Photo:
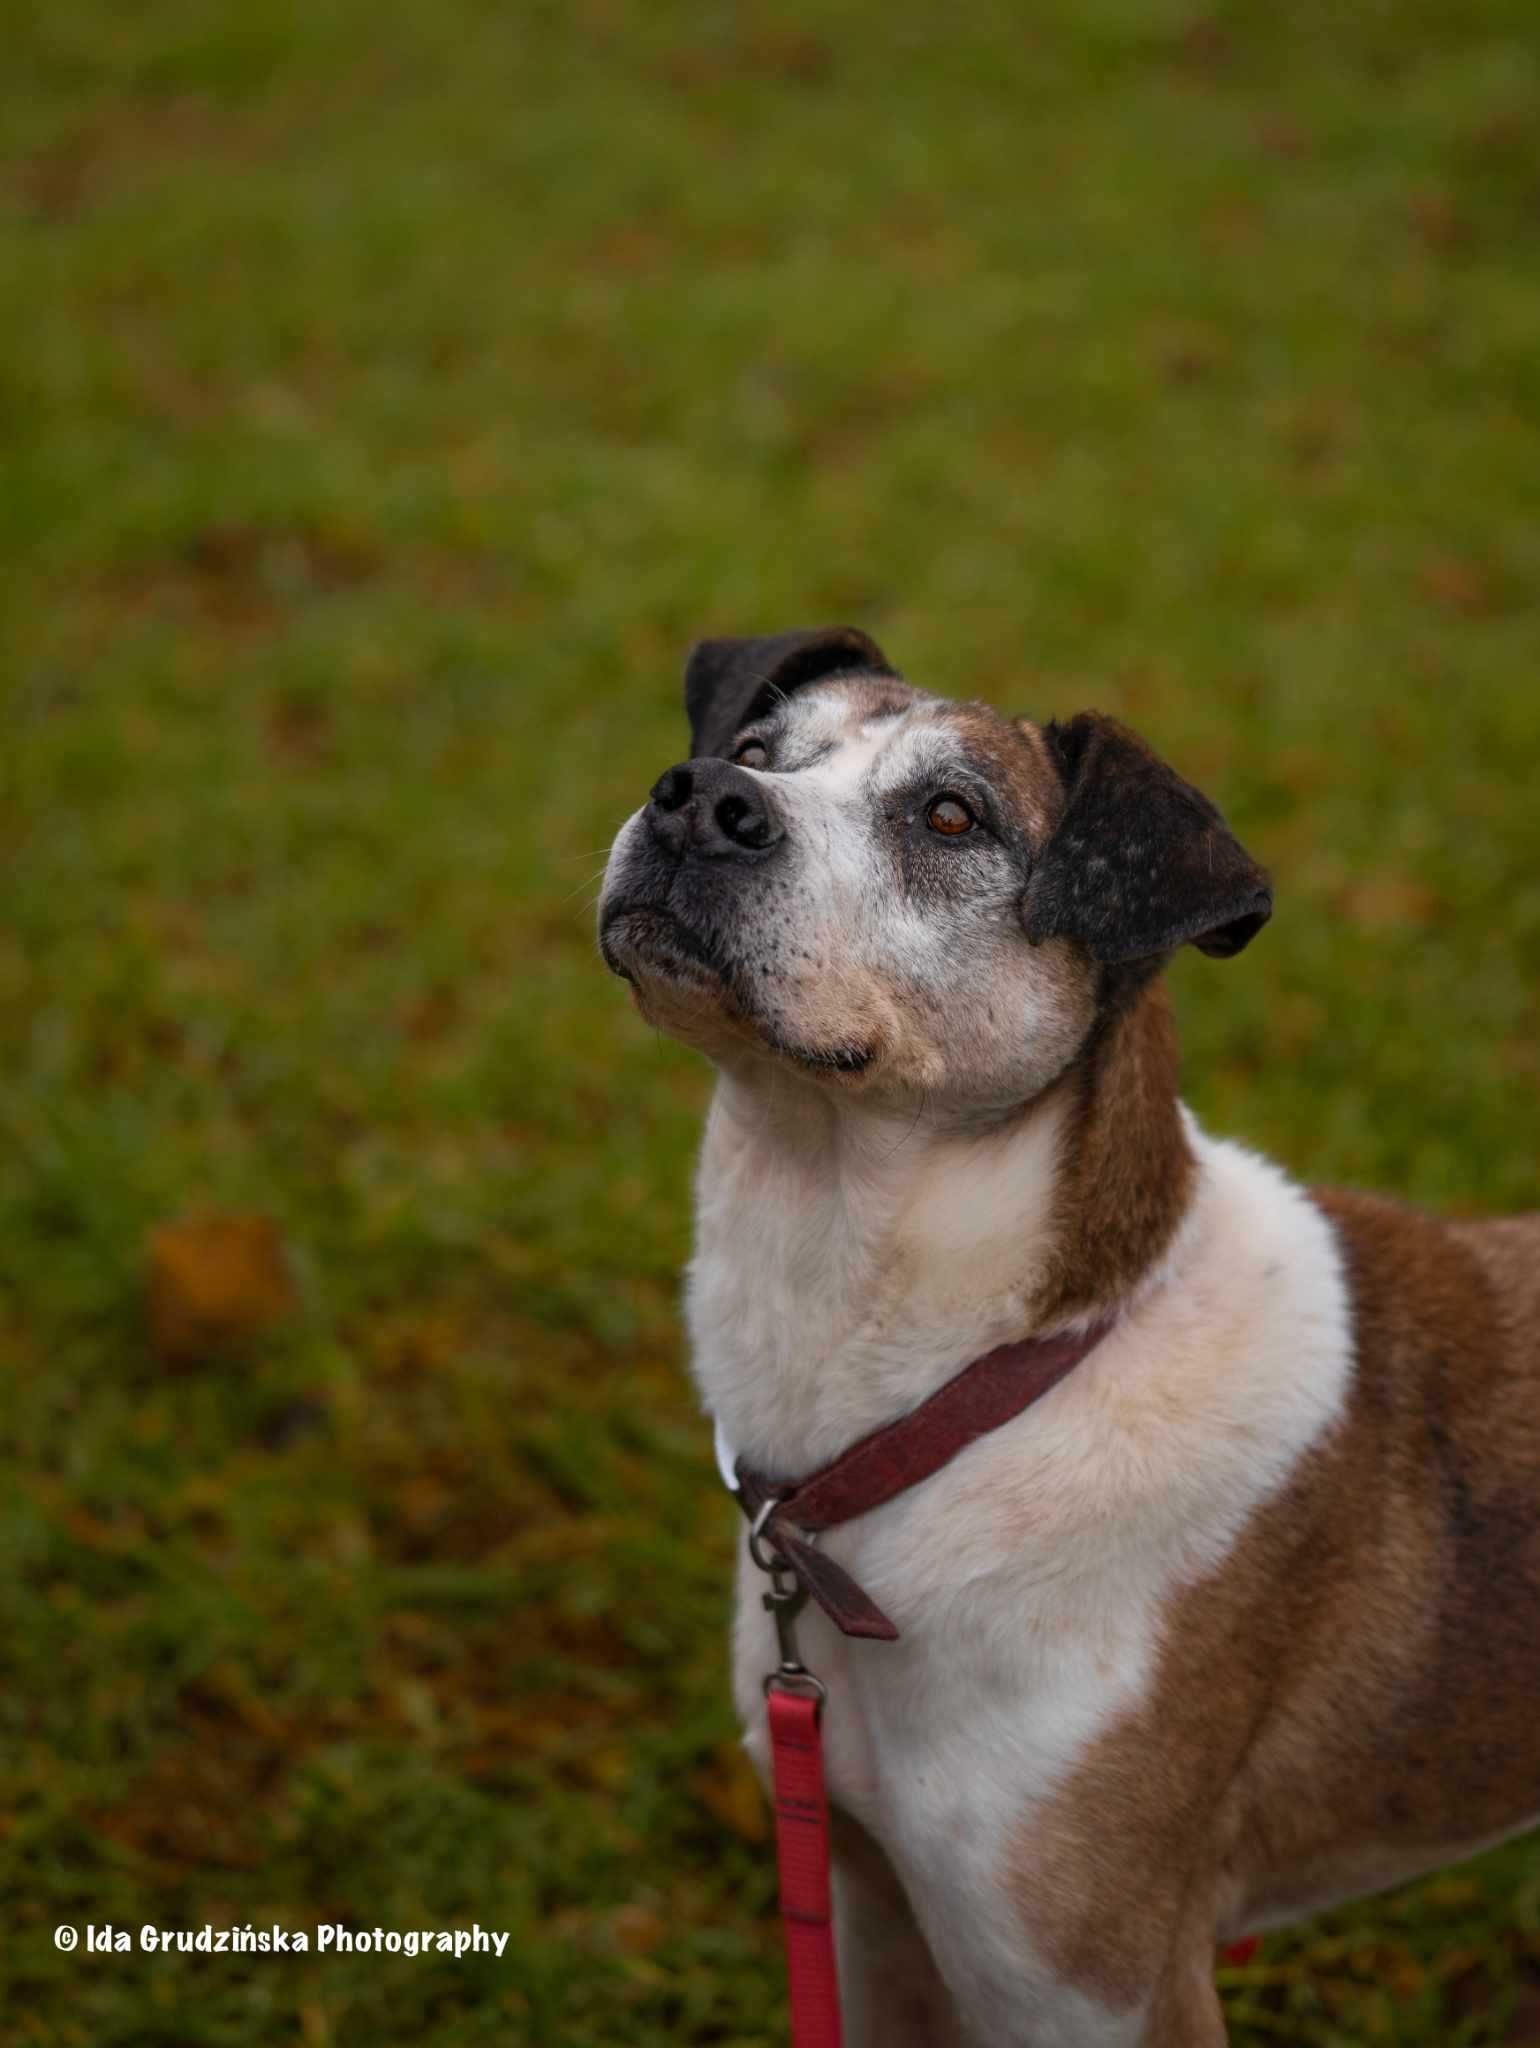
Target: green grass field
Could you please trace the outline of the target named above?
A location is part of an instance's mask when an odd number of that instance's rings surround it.
[[[1194,1106],[1297,1169],[1478,1211],[1540,1203],[1540,34],[1531,0],[1194,10],[1193,0],[1051,0],[1046,6],[517,4],[57,2],[7,22],[0,205],[0,1359],[10,1460],[0,1578],[0,2040],[57,2048],[366,2044],[765,2045],[785,2038],[769,1858],[757,1796],[736,1759],[723,1656],[731,1530],[684,1374],[674,1296],[705,1070],[640,1027],[592,946],[592,888],[613,828],[682,747],[678,663],[694,635],[850,618],[875,632],[915,680],[1039,716],[1095,704],[1129,718],[1216,795],[1277,875],[1278,917],[1243,962],[1177,970]],[[1540,1845],[1282,1936],[1224,1982],[1242,2046],[1540,2041]],[[238,1342],[171,1344],[146,1310],[153,1233],[228,1213],[280,1231],[295,1289]],[[317,1925],[510,1929],[504,1960],[60,1955],[54,1925]]]

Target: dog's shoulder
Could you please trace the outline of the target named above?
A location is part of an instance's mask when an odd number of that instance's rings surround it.
[[[1380,1439],[1381,1457],[1414,1494],[1434,1472],[1455,1545],[1490,1564],[1491,1530],[1516,1514],[1523,1525],[1526,1557],[1533,1552],[1533,1500],[1540,1491],[1540,1215],[1482,1221],[1444,1218],[1372,1194],[1317,1190],[1314,1198],[1332,1222],[1341,1245],[1353,1316],[1357,1420]]]
[[[1518,1363],[1513,1340],[1540,1309],[1540,1217],[1486,1222],[1451,1220],[1379,1194],[1339,1188],[1315,1188],[1311,1195],[1336,1233],[1351,1298],[1358,1372],[1365,1393],[1390,1401],[1422,1396],[1457,1404],[1512,1371]]]
[[[1481,1263],[1491,1288],[1498,1322],[1516,1364],[1527,1364],[1530,1371],[1540,1375],[1540,1211],[1513,1217],[1464,1221],[1449,1226],[1456,1240]]]

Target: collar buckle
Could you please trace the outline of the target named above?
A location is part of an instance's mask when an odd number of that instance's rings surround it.
[[[767,1526],[781,1501],[773,1494],[761,1504],[751,1523],[747,1542],[753,1564],[767,1575],[771,1585],[761,1596],[762,1605],[772,1617],[776,1632],[779,1660],[777,1667],[765,1676],[764,1685],[767,1694],[772,1690],[795,1691],[813,1697],[821,1706],[826,1697],[826,1686],[801,1662],[795,1625],[808,1599],[808,1590],[776,1546]]]

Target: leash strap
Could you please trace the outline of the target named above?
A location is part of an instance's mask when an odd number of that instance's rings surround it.
[[[767,1689],[780,1900],[787,1949],[792,2048],[841,2048],[841,2026],[833,1933],[829,1819],[823,1764],[819,1698],[772,1683]]]

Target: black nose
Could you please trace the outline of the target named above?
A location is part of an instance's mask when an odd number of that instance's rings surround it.
[[[676,857],[691,851],[703,857],[744,860],[768,853],[784,837],[784,829],[762,785],[748,771],[718,758],[701,758],[669,768],[653,787],[645,814],[652,838]]]

